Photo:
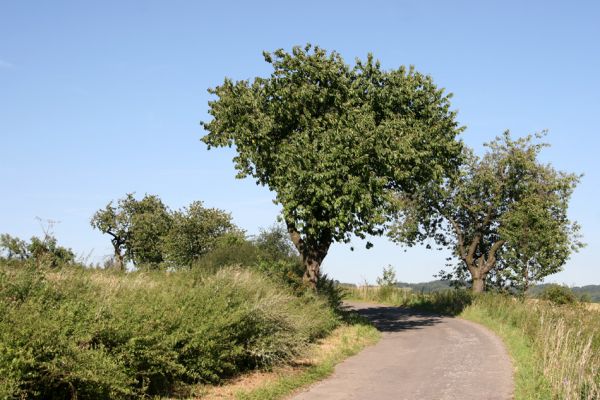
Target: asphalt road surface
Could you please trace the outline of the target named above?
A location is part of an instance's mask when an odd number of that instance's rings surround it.
[[[462,319],[446,317],[401,308],[359,303],[349,303],[349,305],[371,320],[383,334],[381,342],[348,359],[337,366],[333,375],[327,379],[316,384],[292,398],[296,400],[335,400],[339,399],[398,400],[434,399],[439,400],[503,400],[512,398],[513,390],[512,365],[505,348],[500,339],[484,327]]]

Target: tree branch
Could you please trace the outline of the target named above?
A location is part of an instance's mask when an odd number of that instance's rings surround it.
[[[299,232],[297,231],[294,223],[287,220],[284,222],[286,222],[287,230],[290,236],[290,238],[292,242],[300,254],[304,254],[303,247],[304,243]]]
[[[488,272],[492,269],[495,264],[496,260],[496,253],[506,241],[504,240],[499,240],[493,244],[489,251],[487,260],[486,260],[484,269],[484,273]]]
[[[457,244],[461,258],[467,257],[466,256],[464,245],[464,240],[462,232],[460,228],[455,220],[449,216],[445,216],[446,219],[450,222],[454,229],[457,237]]]

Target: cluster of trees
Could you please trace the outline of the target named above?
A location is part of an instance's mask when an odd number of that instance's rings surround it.
[[[155,195],[146,195],[139,201],[131,193],[115,202],[109,202],[106,207],[97,211],[91,219],[91,226],[110,236],[114,252],[111,262],[116,269],[124,270],[128,261],[137,267],[143,266],[151,268],[164,267],[183,267],[190,266],[197,260],[212,250],[227,238],[231,241],[237,238],[244,238],[244,233],[233,224],[231,215],[220,209],[204,207],[203,202],[197,201],[179,210],[172,211]]]
[[[32,237],[29,242],[7,234],[0,234],[0,258],[11,261],[12,260],[26,261],[31,260],[48,266],[52,268],[67,263],[74,263],[76,258],[74,252],[69,248],[58,245],[57,240],[51,233],[45,233],[42,238],[35,236]]]
[[[480,159],[457,138],[463,128],[456,122],[456,113],[450,109],[450,96],[435,85],[431,77],[405,67],[385,71],[371,55],[350,67],[338,53],[307,45],[288,53],[282,50],[264,54],[264,60],[274,68],[270,76],[235,82],[229,79],[209,92],[217,98],[209,103],[210,121],[201,123],[207,133],[202,139],[209,147],[234,146],[237,152],[234,161],[239,178],[252,177],[275,193],[290,237],[302,258],[305,281],[313,287],[317,286],[321,264],[332,243],[387,233],[395,242],[411,245],[433,239],[438,245],[450,247],[459,263],[446,276],[461,280],[470,273],[473,291],[483,291],[486,284],[519,286],[525,290],[531,283],[559,270],[572,252],[580,248],[579,226],[567,218],[567,205],[580,176],[559,172],[536,159],[544,144],[536,143],[531,136],[515,140],[507,133],[488,144],[489,152]]]

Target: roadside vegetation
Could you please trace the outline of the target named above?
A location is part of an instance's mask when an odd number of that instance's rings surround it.
[[[347,289],[352,299],[401,306],[413,307],[450,315],[456,315],[483,324],[502,337],[513,359],[515,369],[516,399],[583,399],[590,400],[600,398],[600,311],[588,308],[589,303],[579,302],[568,288],[558,286],[544,292],[541,299],[517,297],[500,293],[488,293],[477,295],[467,290],[449,290],[430,293],[416,293],[409,289],[404,289],[385,285]]]
[[[302,278],[302,266],[285,232],[277,226],[263,230],[256,237],[247,237],[227,222],[226,229],[196,232],[196,240],[214,243],[200,256],[190,255],[190,248],[169,254],[190,257],[190,264],[174,269],[170,263],[139,263],[138,267],[125,271],[111,259],[106,268],[95,268],[77,260],[72,250],[59,246],[52,234],[26,241],[4,234],[0,243],[0,398],[34,398],[123,399],[156,396],[187,398],[201,385],[221,384],[247,371],[267,371],[296,363],[310,354],[316,343],[338,329],[359,338],[357,346],[340,343],[335,357],[307,365],[304,378],[285,385],[291,388],[325,375],[335,361],[376,339],[376,330],[351,317],[341,309],[341,292],[326,275],[319,279],[319,293],[305,287]],[[162,243],[154,241],[156,247],[146,246],[143,254],[161,255]]]

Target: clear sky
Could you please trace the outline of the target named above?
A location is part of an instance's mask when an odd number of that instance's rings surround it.
[[[207,88],[220,84],[225,76],[241,80],[270,73],[260,52],[310,43],[339,51],[349,64],[372,51],[386,69],[411,64],[451,92],[460,123],[467,127],[462,139],[481,152],[481,144],[508,129],[518,136],[548,128],[551,147],[543,153],[543,159],[564,170],[586,174],[572,199],[570,215],[582,224],[587,247],[570,259],[564,271],[548,280],[573,284],[600,284],[600,211],[598,207],[600,180],[599,130],[600,102],[600,1],[237,1],[6,1],[0,1],[0,231],[26,238],[42,233],[35,217],[61,221],[54,229],[60,243],[95,261],[112,252],[109,239],[90,228],[89,220],[94,211],[129,192],[157,194],[173,209],[197,200],[231,212],[236,223],[251,233],[274,222],[278,212],[271,192],[249,180],[235,180],[231,150],[207,150],[198,139],[204,134],[198,122],[207,118]],[[334,245],[323,266],[328,274],[344,282],[374,281],[385,265],[393,264],[401,281],[427,281],[443,266],[445,254],[422,248],[405,250],[378,238],[373,249],[365,250],[360,242],[352,253],[348,245]]]

